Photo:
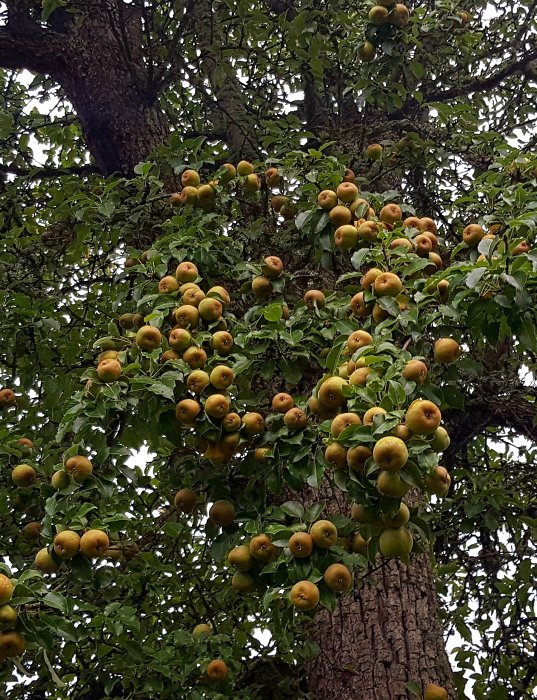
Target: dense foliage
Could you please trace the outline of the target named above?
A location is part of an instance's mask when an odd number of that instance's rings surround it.
[[[170,139],[126,177],[94,173],[76,115],[53,78],[7,70],[1,72],[0,145],[1,388],[13,389],[0,414],[0,547],[2,571],[13,580],[17,621],[1,622],[6,636],[14,625],[27,641],[24,653],[0,661],[0,675],[10,698],[261,697],[282,663],[291,667],[281,697],[304,697],[303,663],[317,651],[305,622],[315,613],[297,611],[288,594],[303,579],[319,585],[319,606],[334,609],[338,597],[322,574],[339,562],[353,572],[357,590],[385,560],[376,559],[386,527],[394,532],[401,499],[409,492],[410,519],[402,539],[417,553],[430,550],[457,670],[456,682],[461,698],[531,698],[537,687],[535,616],[537,489],[535,482],[535,423],[537,159],[531,152],[535,139],[535,59],[528,35],[536,8],[527,1],[515,7],[474,3],[468,16],[450,2],[413,7],[408,26],[372,25],[364,8],[350,9],[343,3],[286,3],[215,4],[208,24],[206,4],[138,3],[145,24],[144,51],[172,130]],[[407,419],[415,399],[433,402],[451,438],[450,446],[430,429],[401,431],[408,454],[392,472],[369,452]],[[195,283],[218,304],[216,315],[188,325],[175,314],[189,290],[158,287],[184,260],[196,264]],[[188,327],[188,344],[205,349],[199,369],[232,368],[231,385],[192,387],[196,361],[170,350],[170,333],[176,325]],[[97,557],[81,552],[34,562],[40,549],[52,550],[58,532],[104,530],[108,539]],[[290,554],[289,539],[323,518],[336,525],[338,541],[304,559]],[[346,168],[353,168],[360,193],[342,203],[354,231],[342,233],[318,195],[353,179]],[[254,566],[238,575],[227,554],[262,532],[271,538]],[[66,10],[77,16],[77,2],[27,3],[35,21],[45,28]],[[222,392],[241,422],[226,432],[220,414],[208,415],[207,398]],[[202,194],[170,196],[188,166],[211,185]],[[371,267],[395,274],[402,286],[386,294],[362,278]],[[271,404],[276,394],[287,391],[304,414],[289,418]],[[117,354],[121,375],[99,378],[97,364],[107,350]],[[321,400],[323,381],[336,376],[349,381],[329,406]],[[64,477],[71,457],[89,457],[94,471],[88,476]],[[231,176],[224,162],[238,162],[241,151],[253,162],[256,174]],[[139,329],[148,325],[163,331],[154,349],[144,348]],[[36,480],[14,482],[11,470],[21,463],[35,468]],[[228,677],[220,682],[207,676],[209,662],[224,659]],[[183,419],[175,406],[185,399],[201,403],[199,414]],[[338,411],[361,418],[338,433],[332,422]],[[457,341],[458,351],[446,358],[435,343],[444,337]],[[213,501],[231,501],[236,515],[210,514]],[[284,274],[267,273],[265,256],[279,256]],[[404,371],[416,359],[427,365],[427,377]],[[230,332],[233,348],[219,345],[214,334]],[[450,480],[433,480],[439,462],[449,470]],[[328,503],[333,490],[345,507],[335,513]],[[244,415],[260,413],[263,421],[251,429]],[[386,412],[367,422],[363,415],[374,406]],[[364,40],[376,46],[374,61],[365,56]],[[295,111],[289,94],[305,91]],[[192,632],[199,623],[211,625],[212,633]],[[58,104],[36,101],[57,92]],[[408,693],[421,693],[421,686],[409,680]]]

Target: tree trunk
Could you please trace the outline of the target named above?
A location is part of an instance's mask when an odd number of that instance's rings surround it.
[[[416,683],[423,689],[429,682],[445,687],[451,700],[457,699],[439,617],[439,605],[428,554],[410,556],[410,566],[398,560],[383,560],[379,557],[373,568],[374,572],[366,579],[359,573],[355,578],[354,589],[351,593],[341,596],[333,613],[323,610],[317,614],[310,633],[321,649],[320,653],[308,666],[308,687],[318,700],[336,697],[340,700],[405,700],[415,698],[405,684]],[[324,513],[348,513],[348,506],[343,493],[323,482],[318,492],[308,488],[301,494],[292,494],[293,499],[301,500],[305,507],[322,499],[327,503]]]
[[[322,651],[309,667],[308,680],[310,690],[320,699],[334,696],[342,700],[401,700],[413,697],[405,685],[410,682],[417,683],[423,689],[427,683],[434,682],[449,690],[451,699],[457,697],[451,684],[451,673],[438,616],[438,604],[428,556],[412,556],[410,567],[398,561],[391,561],[382,566],[373,576],[373,583],[367,583],[353,595],[341,597],[333,614],[323,611],[316,616],[314,636]]]

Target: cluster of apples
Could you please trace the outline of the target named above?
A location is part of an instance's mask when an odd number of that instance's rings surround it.
[[[261,572],[264,566],[276,560],[282,549],[274,545],[269,535],[262,533],[251,538],[248,544],[242,544],[234,548],[228,555],[228,563],[236,569],[232,579],[232,586],[241,593],[253,592],[258,586],[255,574]],[[338,532],[336,526],[328,520],[319,520],[312,524],[309,532],[300,531],[292,534],[283,553],[289,560],[310,558],[317,550],[323,556],[338,542]],[[301,580],[294,584],[289,595],[291,602],[299,611],[310,611],[318,605],[320,598],[320,590],[316,583],[306,580]],[[342,562],[335,561],[324,568],[323,583],[329,590],[339,593],[347,591],[352,585],[352,573]]]
[[[170,196],[170,201],[173,206],[195,205],[205,208],[210,208],[214,204],[219,187],[229,185],[235,182],[239,190],[248,195],[254,195],[262,189],[263,182],[268,189],[275,189],[281,186],[282,179],[277,168],[273,167],[269,168],[261,175],[256,173],[254,165],[250,161],[242,160],[236,166],[231,163],[225,163],[219,170],[215,177],[202,185],[199,173],[192,169],[185,169],[181,175],[182,191],[174,193]],[[277,195],[273,202],[273,208],[286,219],[293,219],[297,212],[296,206],[286,196]]]
[[[15,630],[17,624],[18,614],[16,609],[9,604],[13,595],[14,587],[10,579],[4,574],[0,573],[0,662],[9,657],[15,657],[21,655],[25,648],[25,641],[24,636]]]
[[[56,534],[51,547],[44,547],[37,552],[35,559],[35,566],[43,573],[55,573],[62,563],[72,559],[80,553],[89,558],[100,558],[110,556],[110,544],[108,535],[102,530],[96,529],[90,529],[79,535],[76,531],[65,529]]]
[[[278,256],[268,256],[263,259],[261,270],[261,274],[253,277],[251,284],[251,289],[253,296],[260,300],[266,300],[274,292],[273,281],[281,277],[284,270],[283,262]],[[283,306],[283,319],[288,318],[289,314],[287,306]]]
[[[403,28],[408,24],[410,17],[410,13],[407,7],[403,4],[397,3],[392,0],[378,0],[377,4],[370,9],[368,13],[368,22],[370,23],[366,30],[366,36],[375,39],[378,45],[382,45],[382,41],[386,39],[387,35],[383,33],[379,33],[376,29],[386,25],[399,29]],[[376,47],[374,43],[368,39],[360,46],[358,51],[361,59],[365,62],[371,62],[375,57],[376,51]]]

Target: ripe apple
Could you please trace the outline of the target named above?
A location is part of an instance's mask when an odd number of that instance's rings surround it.
[[[135,341],[140,349],[147,352],[151,352],[160,346],[162,342],[162,335],[159,329],[150,325],[145,325],[137,331]]]
[[[231,402],[229,397],[225,396],[222,394],[213,394],[206,399],[204,409],[206,414],[213,418],[223,418],[229,411]]]
[[[480,225],[476,224],[468,224],[464,229],[462,235],[463,241],[469,246],[477,246],[484,236],[485,234],[483,229]]]
[[[288,428],[290,430],[296,431],[301,430],[306,427],[308,423],[308,419],[306,414],[301,409],[297,407],[293,407],[286,412],[283,419],[284,423]]]
[[[10,601],[13,595],[14,587],[9,578],[4,574],[0,574],[0,605],[4,605]]]
[[[289,410],[294,407],[294,402],[293,397],[286,393],[282,392],[275,395],[272,400],[272,409],[279,413],[285,413]]]
[[[383,408],[378,406],[374,406],[367,410],[364,415],[362,419],[364,425],[373,425],[374,418],[378,415],[384,415],[388,412]]]
[[[197,171],[191,169],[187,169],[182,172],[181,177],[181,183],[185,188],[186,186],[193,187],[197,187],[200,183],[200,177]]]
[[[432,401],[419,399],[411,404],[407,410],[405,417],[405,423],[410,431],[415,434],[428,435],[432,435],[439,426],[441,419],[441,413],[439,408]]]
[[[379,550],[383,557],[390,558],[407,556],[411,553],[413,545],[413,536],[406,527],[402,526],[398,528],[388,528],[381,533],[379,540]]]
[[[80,537],[76,532],[69,530],[64,530],[56,535],[54,539],[54,551],[59,558],[64,559],[69,559],[75,556],[78,552],[80,548]]]
[[[301,558],[306,558],[311,555],[314,545],[311,535],[305,532],[296,532],[290,537],[288,544],[289,549],[293,557],[300,559]]]
[[[402,292],[403,288],[402,282],[396,274],[389,272],[384,272],[377,276],[374,281],[374,291],[377,296],[387,296],[396,297]]]
[[[226,500],[216,500],[209,509],[209,517],[213,523],[220,527],[227,527],[234,522],[236,515],[235,509],[232,503]]]
[[[243,429],[247,436],[252,437],[260,434],[264,431],[265,427],[265,423],[262,415],[256,412],[249,412],[244,414],[242,418],[242,425]]]
[[[34,468],[26,464],[20,464],[13,468],[11,475],[12,480],[15,485],[19,487],[27,487],[31,486],[36,482],[37,476]]]
[[[281,276],[283,272],[283,262],[279,257],[275,256],[268,256],[263,259],[262,273],[265,277],[273,279]]]
[[[326,302],[326,298],[322,291],[318,290],[308,290],[304,295],[303,299],[305,303],[308,308],[313,309],[316,303],[318,308],[320,309],[324,307]]]
[[[290,598],[294,606],[301,611],[308,611],[313,609],[318,605],[320,598],[320,594],[319,590],[315,584],[307,580],[303,580],[295,584],[290,591]]]
[[[177,266],[176,271],[176,277],[178,281],[182,284],[190,282],[194,283],[197,278],[198,278],[199,274],[197,266],[193,263],[189,261],[183,261]]]
[[[109,539],[107,535],[104,531],[97,529],[90,529],[84,533],[80,539],[80,549],[83,554],[89,557],[102,557],[109,548]]]
[[[330,590],[337,592],[343,592],[349,589],[352,583],[352,577],[351,573],[347,567],[340,563],[332,564],[325,570],[323,578],[326,585]]]
[[[428,371],[427,365],[420,360],[410,360],[403,369],[402,376],[408,380],[416,382],[419,385],[423,385],[427,379]]]
[[[347,450],[341,443],[334,442],[326,447],[324,455],[326,460],[331,467],[335,469],[345,469],[347,466]]]
[[[334,418],[331,424],[330,434],[336,438],[348,427],[352,425],[361,425],[362,422],[359,416],[355,413],[348,412],[350,413],[343,413],[339,415]]]
[[[224,681],[227,677],[228,673],[228,668],[224,661],[219,659],[215,659],[210,662],[207,667],[207,675],[210,680],[218,682]],[[238,167],[240,166],[243,161],[240,162]]]
[[[11,631],[12,632],[0,633],[0,659],[9,658],[19,656],[22,654],[25,648],[25,640],[23,636],[17,632]]]
[[[367,146],[365,150],[365,156],[367,159],[375,161],[381,159],[383,152],[383,146],[377,143],[374,143]]]
[[[379,439],[376,443],[373,449],[373,458],[380,469],[388,471],[397,471],[401,469],[408,460],[408,450],[404,441],[399,438],[392,436],[387,436]]]
[[[97,376],[102,382],[109,383],[118,380],[121,376],[122,370],[121,365],[116,359],[106,359],[99,363],[96,369]]]
[[[358,47],[358,54],[360,59],[365,62],[371,62],[375,57],[376,52],[376,48],[370,41],[366,41]]]
[[[211,338],[210,344],[211,348],[219,354],[223,356],[229,354],[233,348],[234,343],[232,335],[226,331],[216,331]]]
[[[337,408],[341,406],[345,403],[346,399],[343,393],[343,387],[349,384],[343,378],[334,376],[329,378],[324,381],[318,391],[318,398],[321,403],[330,408]]]
[[[310,534],[316,546],[322,549],[328,549],[336,543],[338,535],[337,529],[333,523],[327,520],[319,520],[312,525],[310,529]]]
[[[357,472],[363,472],[366,462],[372,455],[372,451],[367,447],[363,445],[357,445],[350,448],[347,452],[347,463],[350,469]]]
[[[253,164],[245,160],[241,160],[236,167],[236,171],[239,176],[244,177],[249,175],[254,172],[254,168]]]
[[[243,572],[249,571],[252,567],[254,562],[249,545],[242,544],[236,547],[228,554],[228,561],[231,566],[235,567],[238,571]]]
[[[253,537],[249,544],[249,550],[252,557],[259,562],[266,563],[273,561],[278,556],[278,548],[274,546],[269,536],[265,534],[260,534]]]
[[[402,526],[407,524],[410,518],[410,512],[408,507],[405,503],[401,503],[398,510],[394,515],[390,515],[386,513],[382,513],[382,520],[385,526],[391,528],[398,528]]]
[[[190,304],[184,304],[177,308],[173,311],[174,320],[178,327],[183,328],[197,328],[199,321],[199,313],[197,308]]]
[[[197,493],[193,489],[187,488],[183,488],[176,493],[174,499],[174,504],[177,510],[184,513],[192,513],[195,509],[197,505]]]
[[[44,573],[55,573],[58,569],[58,565],[49,552],[47,548],[42,548],[36,553],[34,564],[37,569]]]
[[[434,356],[437,363],[448,364],[455,362],[458,358],[460,353],[460,347],[457,341],[451,338],[442,338],[435,341],[434,348]]]
[[[430,683],[425,687],[424,694],[424,700],[448,700],[448,694],[446,690],[442,687],[436,684]]]
[[[205,366],[207,359],[207,355],[203,348],[192,346],[184,350],[183,356],[183,360],[188,364],[191,369],[199,369]]]
[[[189,425],[193,422],[200,411],[201,407],[198,402],[192,399],[182,399],[176,406],[175,412],[177,420],[185,425]]]
[[[317,202],[320,208],[328,211],[334,208],[338,203],[338,196],[335,191],[329,190],[322,190],[318,196]]]

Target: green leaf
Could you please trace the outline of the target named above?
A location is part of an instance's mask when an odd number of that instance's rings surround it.
[[[296,501],[287,501],[280,506],[281,510],[282,510],[288,515],[295,518],[299,519],[303,519],[304,515],[304,506],[300,503]]]

